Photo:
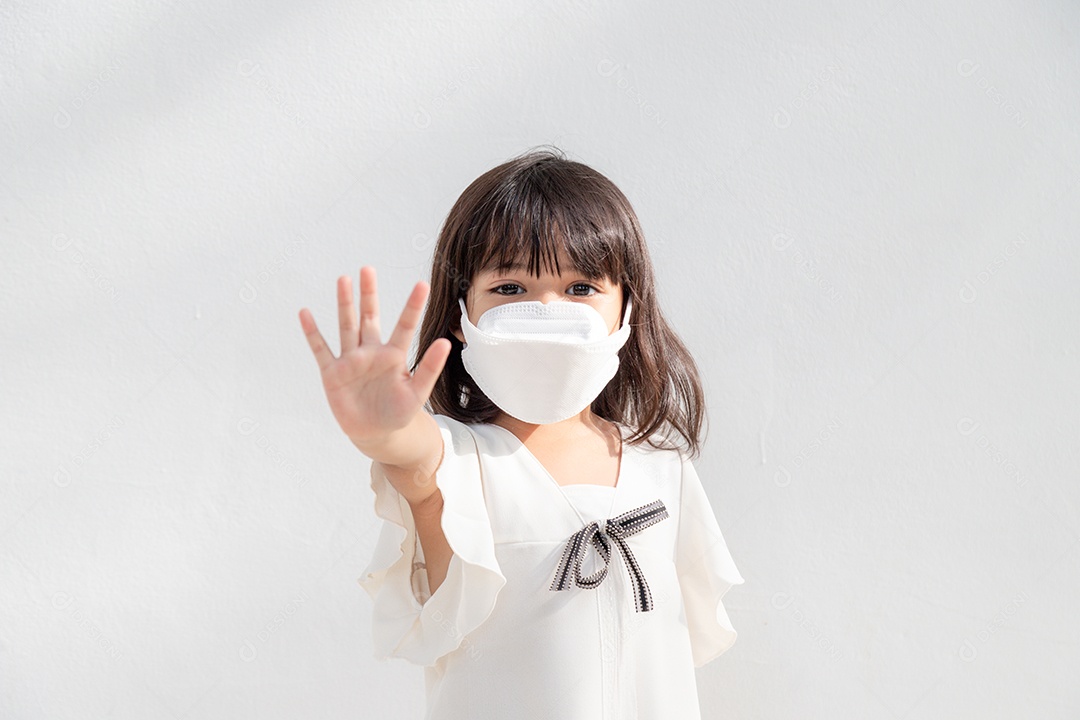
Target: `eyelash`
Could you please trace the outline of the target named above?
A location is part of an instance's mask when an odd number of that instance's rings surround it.
[[[498,291],[506,287],[522,287],[515,283],[505,283],[494,288],[489,292],[499,295],[506,295]],[[596,292],[600,291],[593,286],[586,283],[575,283],[570,287],[586,287],[591,289]],[[585,295],[575,295],[578,297],[587,297],[592,294],[587,294]]]

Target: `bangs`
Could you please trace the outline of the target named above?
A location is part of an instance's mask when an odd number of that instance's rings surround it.
[[[540,177],[533,175],[508,186],[488,208],[483,221],[477,225],[474,240],[478,251],[472,256],[480,260],[471,272],[525,270],[537,277],[545,270],[554,274],[573,272],[592,280],[608,279],[614,281],[623,276],[625,244],[617,210],[605,204],[602,199],[575,182],[559,183],[560,178]]]

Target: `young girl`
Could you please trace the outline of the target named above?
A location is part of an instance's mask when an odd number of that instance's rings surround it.
[[[397,657],[424,666],[429,720],[529,718],[687,720],[700,718],[694,670],[729,649],[737,637],[721,600],[732,585],[743,584],[691,460],[699,455],[704,396],[695,363],[658,308],[652,265],[638,221],[625,196],[602,174],[555,151],[526,153],[481,175],[460,196],[445,222],[434,254],[430,285],[418,281],[388,341],[382,344],[375,268],[361,268],[359,325],[349,277],[338,279],[341,356],[334,358],[306,308],[299,318],[319,366],[332,413],[351,441],[370,459],[375,512],[383,521],[374,555],[359,582],[373,599],[375,658]],[[422,360],[407,368],[409,347],[419,322]]]

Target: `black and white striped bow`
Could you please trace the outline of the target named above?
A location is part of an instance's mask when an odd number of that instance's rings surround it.
[[[668,517],[667,511],[662,501],[658,499],[653,502],[604,521],[603,529],[598,521],[591,522],[568,539],[550,590],[557,591],[570,589],[573,584],[586,589],[596,588],[606,577],[611,554],[609,540],[614,542],[621,551],[633,584],[636,612],[651,611],[653,604],[647,581],[624,538],[630,536]],[[595,547],[603,562],[603,568],[586,578],[581,577],[581,566],[590,543]]]

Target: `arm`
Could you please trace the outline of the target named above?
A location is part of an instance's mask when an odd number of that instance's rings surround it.
[[[366,448],[363,453],[382,465],[382,470],[395,488],[407,490],[401,494],[407,499],[424,555],[430,592],[434,593],[446,577],[452,552],[441,525],[443,502],[442,495],[435,482],[435,474],[439,467],[445,450],[439,429],[431,415],[421,411],[407,427],[390,435],[383,443]]]
[[[417,507],[410,506],[420,543],[423,549],[427,573],[429,590],[433,594],[446,578],[450,560],[453,554],[441,526],[442,510],[443,505],[441,492],[437,490],[429,500]]]

